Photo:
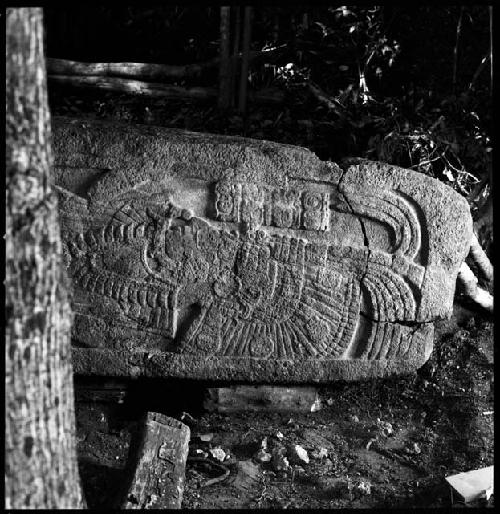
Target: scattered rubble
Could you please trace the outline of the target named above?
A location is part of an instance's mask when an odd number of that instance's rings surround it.
[[[381,419],[377,418],[376,421],[377,426],[381,432],[382,435],[386,437],[393,435],[394,431],[392,424],[388,422],[380,420]]]

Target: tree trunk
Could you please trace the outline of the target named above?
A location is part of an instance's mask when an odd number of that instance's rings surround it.
[[[233,37],[233,47],[231,63],[231,82],[230,86],[232,103],[234,106],[235,97],[236,83],[238,74],[237,69],[239,61],[238,57],[240,50],[241,28],[241,6],[237,5],[233,8],[235,15]]]
[[[240,85],[239,95],[238,110],[242,113],[246,113],[247,97],[248,74],[249,66],[249,55],[251,35],[251,27],[252,7],[246,5],[244,12],[243,44],[243,57],[241,66]]]
[[[220,57],[219,80],[219,93],[218,104],[220,109],[227,109],[231,107],[231,74],[230,51],[230,7],[226,6],[221,6],[220,11]]]
[[[43,45],[42,10],[38,8],[11,8],[6,11],[6,333],[6,388],[5,469],[5,505],[6,509],[79,508],[83,506],[76,455],[74,403],[70,340],[70,310],[63,264],[56,196],[53,191],[50,169],[52,161],[50,145],[50,123],[46,90],[46,78]]]

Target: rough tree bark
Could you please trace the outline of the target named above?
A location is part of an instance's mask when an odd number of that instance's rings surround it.
[[[50,121],[47,100],[43,39],[42,10],[38,8],[11,8],[6,11],[6,329],[6,421],[5,444],[5,505],[6,509],[25,508],[78,508],[83,506],[76,456],[73,380],[70,350],[70,309],[63,266],[57,203],[51,179]]]

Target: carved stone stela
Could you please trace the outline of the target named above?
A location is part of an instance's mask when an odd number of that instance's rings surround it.
[[[465,200],[438,181],[410,171],[362,160],[343,167],[322,161],[305,149],[265,142],[156,128],[56,118],[52,124],[65,258],[74,287],[74,356],[76,372],[91,374],[165,376],[276,382],[321,382],[409,372],[424,364],[432,349],[433,321],[450,315],[457,271],[467,252],[473,223]]]

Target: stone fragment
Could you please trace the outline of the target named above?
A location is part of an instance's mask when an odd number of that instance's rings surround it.
[[[454,492],[467,504],[479,498],[485,498],[487,501],[493,493],[494,487],[494,466],[490,466],[483,468],[477,469],[461,473],[446,477],[446,480]]]
[[[209,451],[210,455],[216,460],[223,462],[225,459],[227,455],[225,451],[221,448],[220,447],[210,448]]]
[[[204,442],[208,442],[212,440],[213,438],[213,433],[208,433],[204,434],[198,434],[195,436],[192,437],[197,437],[200,441]]]
[[[73,362],[77,374],[123,377],[169,377],[280,385],[362,379],[414,372],[424,364],[433,349],[433,322],[451,315],[457,273],[469,251],[472,235],[472,220],[466,199],[439,181],[413,171],[378,162],[354,159],[342,166],[323,161],[306,149],[264,141],[94,120],[52,118],[55,181],[58,187],[64,258],[74,287]],[[316,398],[297,407],[315,411]]]
[[[300,445],[296,444],[289,447],[288,453],[289,461],[293,463],[300,464],[304,464],[304,463],[308,464],[310,461],[307,450],[306,450]]]

